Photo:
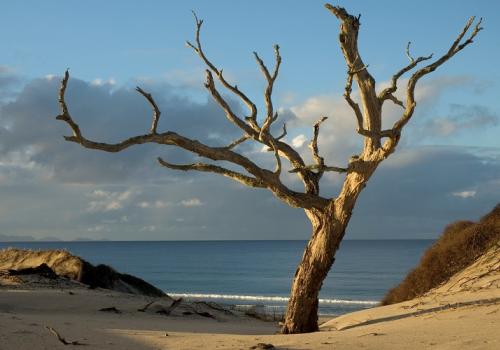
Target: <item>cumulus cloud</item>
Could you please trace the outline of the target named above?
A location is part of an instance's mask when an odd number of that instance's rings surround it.
[[[117,210],[122,209],[124,205],[130,198],[133,192],[131,190],[127,190],[122,192],[112,192],[100,190],[96,190],[91,193],[88,196],[94,200],[90,201],[86,210],[89,212],[102,212],[113,211]]]
[[[304,134],[300,134],[292,139],[292,144],[295,148],[299,148],[302,147],[307,140]]]
[[[154,160],[158,155],[179,163],[194,161],[190,155],[168,147],[151,145],[138,147],[116,154],[91,151],[63,141],[61,137],[69,132],[66,126],[53,118],[57,113],[57,93],[59,79],[53,77],[30,81],[14,98],[0,104],[0,217],[2,232],[8,235],[30,234],[37,237],[58,234],[64,238],[88,237],[114,239],[284,239],[306,239],[310,229],[303,211],[287,207],[266,190],[248,189],[227,179],[210,174],[180,173],[157,166]],[[432,237],[449,221],[460,218],[473,218],[490,209],[500,197],[500,158],[498,149],[473,151],[457,147],[402,147],[381,166],[361,196],[349,230],[348,238]],[[130,88],[107,84],[95,84],[71,78],[67,98],[72,114],[90,138],[112,142],[147,131],[150,125],[151,112],[145,100]],[[312,126],[322,115],[330,117],[322,124],[319,139],[320,153],[325,156],[327,165],[345,166],[347,159],[361,149],[362,138],[357,135],[355,119],[350,109],[340,96],[322,95],[299,101],[294,98],[292,107],[279,109],[280,121],[287,122],[288,134],[285,139],[299,148],[307,162],[311,161],[310,150],[305,146],[312,138]],[[150,83],[145,89],[152,92],[163,112],[159,130],[172,130],[214,145],[223,145],[241,136],[240,131],[228,123],[218,106],[209,100],[193,100],[176,95],[169,86]],[[273,153],[246,142],[237,148],[259,163],[271,167]],[[492,120],[481,118],[466,106],[455,112],[458,133],[465,122],[492,125]],[[327,174],[322,184],[322,194],[332,196],[338,192],[341,176]],[[388,118],[394,118],[401,112],[399,107],[387,103]],[[282,125],[276,123],[273,130],[278,134]],[[242,111],[235,101],[231,101],[237,111]],[[429,102],[436,97],[427,91]],[[202,206],[204,210],[195,210],[195,216],[192,208]],[[230,213],[221,221],[220,213]],[[295,176],[284,171],[283,177]],[[469,200],[456,200],[465,197]]]
[[[192,159],[192,155],[171,148],[152,145],[137,147],[118,154],[110,154],[86,150],[77,145],[66,142],[60,137],[70,133],[67,126],[53,118],[58,114],[57,97],[60,79],[36,79],[28,83],[14,99],[0,106],[0,162],[16,153],[36,164],[39,169],[49,174],[54,180],[72,183],[114,183],[137,177],[144,179],[150,178],[160,171],[155,164],[156,157],[160,155],[169,160],[183,162]],[[67,92],[67,100],[72,116],[80,125],[82,130],[89,138],[112,143],[128,137],[147,132],[151,121],[151,110],[145,99],[132,89],[125,87],[116,87],[108,81],[101,84],[85,82],[71,77]],[[159,130],[173,130],[183,135],[215,145],[221,145],[239,136],[239,131],[225,119],[224,112],[210,99],[197,103],[174,94],[168,84],[146,86],[145,88],[153,94],[162,112]],[[215,139],[208,136],[215,134],[220,136]],[[235,110],[239,113],[239,107],[235,104]],[[193,125],[204,126],[194,128]]]
[[[442,117],[438,117],[427,120],[419,130],[422,137],[428,136],[429,137],[445,137],[452,136],[465,131],[469,132],[474,129],[481,129],[486,127],[498,125],[499,117],[488,108],[484,106],[476,105],[469,106],[458,104],[451,104],[449,115]]]
[[[11,67],[3,65],[0,65],[0,102],[7,100],[15,96],[16,91],[15,87],[21,83],[21,79],[14,69]],[[1,123],[0,126],[1,128]]]

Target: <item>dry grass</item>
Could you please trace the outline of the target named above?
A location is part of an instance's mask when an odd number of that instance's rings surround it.
[[[476,223],[468,221],[457,221],[447,226],[438,241],[425,252],[418,266],[412,270],[400,284],[389,291],[382,301],[383,306],[409,300],[422,295],[431,289],[446,281],[455,274],[468,266],[495,244],[500,241],[500,203],[492,211]]]

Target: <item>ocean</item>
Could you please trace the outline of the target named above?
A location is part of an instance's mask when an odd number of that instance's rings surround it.
[[[140,277],[174,297],[183,297],[188,299],[213,301],[243,308],[257,305],[271,312],[284,312],[290,289],[291,281],[307,241],[281,241],[103,241],[81,242],[0,242],[0,248],[17,247],[36,249],[65,249],[95,264],[107,264],[119,271]],[[402,280],[409,270],[417,264],[424,250],[432,244],[434,240],[345,240],[338,251],[335,263],[324,283],[320,295],[319,313],[323,315],[337,315],[375,306],[389,289]]]

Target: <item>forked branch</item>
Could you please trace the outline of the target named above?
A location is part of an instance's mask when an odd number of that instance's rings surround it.
[[[313,125],[313,137],[309,147],[311,150],[313,158],[316,164],[295,168],[289,171],[291,173],[296,173],[302,170],[315,171],[314,173],[319,181],[325,171],[329,171],[341,173],[347,172],[348,169],[339,167],[325,165],[324,158],[319,155],[318,139],[319,135],[320,126],[328,117],[324,116]]]
[[[238,89],[237,85],[233,85],[228,82],[223,75],[223,70],[218,68],[208,59],[203,50],[200,38],[200,34],[203,21],[199,19],[193,10],[193,15],[195,20],[196,26],[195,42],[196,44],[186,41],[186,44],[194,50],[207,66],[217,77],[221,84],[227,89],[239,97],[248,108],[250,112],[250,114],[247,119],[255,131],[260,131],[256,123],[257,111],[256,105],[240,90]]]
[[[279,156],[283,156],[290,162],[293,167],[298,168],[304,167],[305,163],[299,153],[282,140],[286,134],[286,127],[284,127],[284,132],[278,137],[274,138],[269,131],[272,123],[277,120],[278,114],[274,112],[271,97],[274,83],[277,78],[281,62],[281,58],[278,45],[275,46],[275,57],[276,63],[272,74],[270,73],[263,61],[259,63],[260,58],[257,60],[268,82],[265,93],[266,107],[267,111],[263,127],[264,131],[263,134],[261,128],[257,122],[257,109],[254,103],[235,85],[230,84],[225,78],[222,73],[222,69],[217,68],[207,57],[203,49],[200,37],[201,28],[203,23],[193,12],[195,20],[196,28],[195,43],[187,42],[188,46],[193,49],[206,65],[212,74],[207,73],[207,82],[206,86],[214,99],[225,111],[230,120],[244,131],[252,139],[265,145]],[[250,128],[245,127],[242,119],[237,117],[228,104],[217,90],[213,81],[211,74],[216,76],[222,86],[236,95],[246,104],[251,114],[243,119],[249,124]],[[318,193],[318,184],[313,173],[304,168],[303,170],[298,172],[299,178],[303,181],[306,192],[311,194]],[[279,161],[276,168],[280,167]],[[230,144],[231,148],[236,145]]]
[[[265,78],[266,78],[267,84],[264,94],[265,101],[267,114],[262,126],[259,137],[260,140],[264,140],[268,136],[271,125],[278,117],[274,112],[272,100],[272,95],[274,83],[278,75],[278,74],[282,59],[280,55],[279,49],[279,45],[274,45],[275,55],[275,67],[272,75],[263,61],[255,51],[254,55]]]
[[[406,49],[406,54],[410,61],[410,64],[400,70],[395,74],[392,77],[390,86],[382,91],[378,96],[381,104],[383,104],[387,99],[391,100],[395,103],[405,108],[404,104],[400,101],[393,95],[397,90],[397,83],[399,78],[407,72],[411,71],[414,68],[421,62],[429,60],[433,57],[433,53],[428,56],[422,56],[415,59],[411,56],[410,52],[410,48],[411,42],[408,42]]]
[[[65,95],[69,79],[69,72],[66,71],[59,90],[59,99],[60,113],[56,118],[63,121],[71,128],[73,135],[64,137],[68,141],[77,143],[86,148],[99,150],[107,152],[119,152],[132,146],[148,143],[176,146],[199,156],[216,161],[226,161],[242,168],[252,176],[248,176],[219,166],[202,163],[183,165],[175,165],[159,159],[161,165],[178,170],[195,170],[220,174],[251,187],[267,188],[277,197],[292,206],[308,209],[315,208],[322,208],[327,205],[328,201],[321,197],[307,193],[295,192],[283,185],[279,179],[279,173],[281,169],[281,163],[278,163],[277,169],[273,172],[258,166],[248,158],[231,150],[232,147],[210,147],[196,140],[191,139],[170,131],[158,134],[153,126],[150,133],[131,137],[117,143],[112,144],[92,141],[83,136],[78,125],[71,116],[65,100]],[[272,145],[277,155],[279,142],[273,140]],[[151,96],[148,101],[157,108]]]
[[[476,18],[473,15],[468,21],[461,32],[451,46],[447,52],[434,62],[416,71],[411,77],[408,82],[406,92],[406,108],[401,118],[396,122],[394,124],[392,129],[397,133],[400,133],[402,129],[408,122],[412,116],[416,106],[415,93],[416,84],[421,78],[435,70],[444,63],[467,46],[471,44],[477,35],[483,28],[481,27],[482,19],[479,19],[467,39],[462,42],[465,36],[472,26]]]

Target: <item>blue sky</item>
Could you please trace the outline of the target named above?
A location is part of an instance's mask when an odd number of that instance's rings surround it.
[[[0,235],[53,236],[70,240],[77,237],[134,239],[139,230],[141,239],[307,238],[308,228],[304,216],[274,200],[270,195],[240,189],[224,180],[169,172],[156,168],[153,161],[160,150],[149,148],[113,157],[79,149],[63,143],[58,136],[68,131],[53,121],[56,108],[57,78],[69,67],[75,84],[70,100],[81,123],[103,139],[137,134],[149,112],[139,97],[132,97],[131,89],[139,83],[153,91],[168,113],[161,124],[167,127],[170,121],[186,132],[204,137],[204,123],[218,115],[202,87],[204,66],[184,43],[195,35],[191,9],[205,20],[202,36],[206,54],[260,105],[264,83],[251,53],[255,50],[269,63],[273,62],[272,44],[279,43],[284,61],[274,96],[275,103],[299,121],[290,132],[290,142],[308,138],[310,121],[318,118],[317,113],[332,113],[332,124],[325,127],[322,144],[333,160],[341,162],[358,145],[350,123],[340,99],[345,82],[346,68],[337,42],[338,21],[316,1],[13,1],[2,3],[0,30],[3,34],[0,49],[0,127],[7,136],[0,140],[0,212]],[[422,81],[418,111],[405,133],[400,152],[381,172],[361,199],[359,213],[353,217],[351,238],[398,237],[402,229],[410,232],[402,238],[435,236],[447,222],[460,218],[476,218],[498,202],[500,130],[498,115],[500,40],[500,3],[493,1],[460,2],[454,1],[337,1],[354,14],[361,13],[360,52],[379,84],[408,62],[404,52],[407,41],[412,41],[413,56],[444,53],[471,15],[484,16],[484,28],[476,42]],[[228,203],[241,197],[244,205],[259,213],[259,202],[272,203],[263,213],[261,223],[254,230],[229,223],[223,225],[216,219],[218,209],[234,213],[236,223],[253,222]],[[381,198],[392,183],[412,169],[412,177],[393,195],[396,201],[416,200],[405,209]],[[326,179],[325,190],[334,193],[340,179]],[[42,133],[27,132],[31,121],[42,128]],[[86,169],[71,166],[71,160],[88,162]],[[51,208],[43,204],[47,194],[57,203]],[[179,121],[180,116],[191,117],[194,112],[202,114],[191,121]],[[447,169],[455,169],[456,184],[449,180]],[[211,125],[215,134],[224,121]],[[218,201],[207,188],[217,189]],[[416,177],[422,168],[430,170]]]

